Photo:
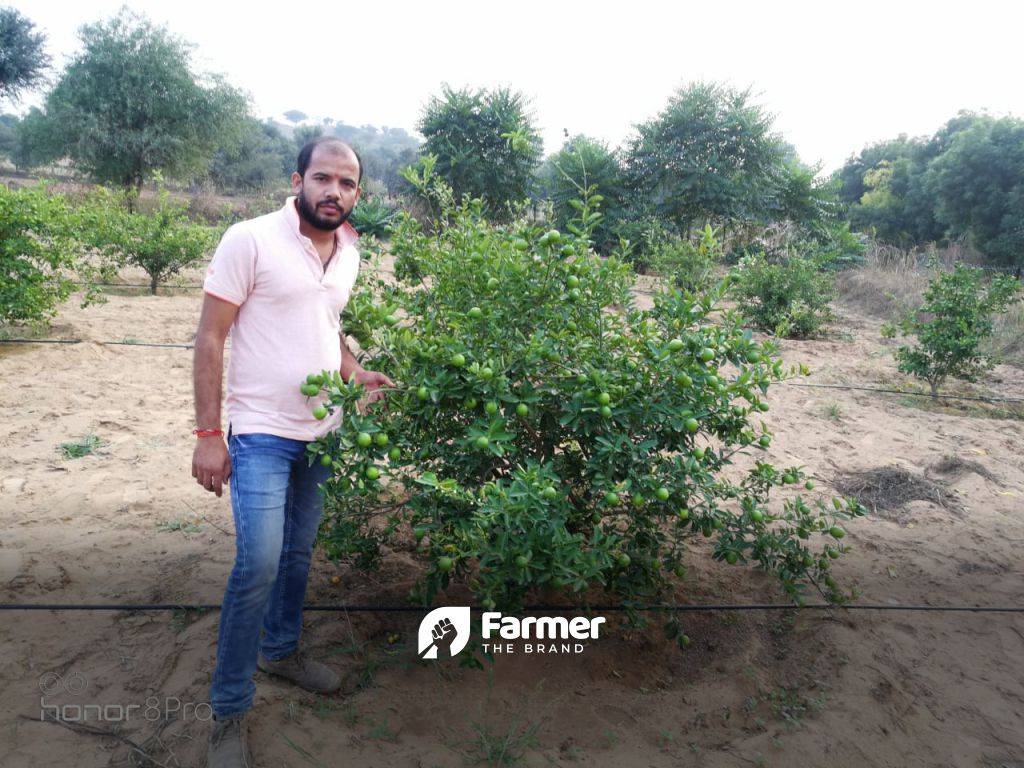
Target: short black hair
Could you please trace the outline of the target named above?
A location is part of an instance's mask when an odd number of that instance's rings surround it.
[[[300,150],[297,159],[297,171],[300,176],[304,177],[305,173],[309,166],[314,149],[321,144],[336,144],[346,148],[356,157],[359,170],[357,183],[361,184],[363,172],[363,166],[361,158],[354,148],[345,141],[338,137],[327,135],[321,135],[307,141]]]

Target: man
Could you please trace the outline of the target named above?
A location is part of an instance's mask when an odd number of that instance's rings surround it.
[[[323,509],[319,488],[330,472],[317,461],[310,467],[306,445],[341,424],[339,410],[320,422],[311,413],[321,397],[307,398],[298,389],[308,374],[337,369],[345,380],[361,382],[368,390],[367,403],[383,397],[381,387],[394,385],[386,375],[362,369],[347,346],[340,327],[340,313],[347,303],[359,269],[355,230],[346,222],[359,198],[362,167],[356,152],[338,138],[320,137],[303,146],[292,181],[294,194],[278,212],[233,225],[224,235],[208,268],[194,356],[194,378],[197,440],[191,472],[200,485],[219,496],[228,479],[236,532],[236,556],[221,608],[215,672],[209,692],[214,718],[207,756],[210,768],[250,766],[243,715],[253,706],[255,669],[288,679],[308,690],[329,694],[341,687],[338,673],[306,656],[298,646],[311,553]],[[228,443],[224,443],[220,410],[224,342],[229,330],[233,339],[227,377]]]

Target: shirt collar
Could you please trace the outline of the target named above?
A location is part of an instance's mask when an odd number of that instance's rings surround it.
[[[299,226],[299,216],[297,208],[297,197],[293,195],[287,198],[281,211],[290,228],[302,244],[311,244],[310,239],[301,233]],[[354,244],[359,237],[358,233],[347,220],[343,225],[334,231],[338,251]]]

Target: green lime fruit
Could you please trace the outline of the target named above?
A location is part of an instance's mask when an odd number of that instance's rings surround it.
[[[762,448],[766,448],[770,446],[771,442],[771,437],[766,434],[760,436],[758,443]]]
[[[807,480],[804,485],[805,489],[809,491],[814,490],[815,486],[815,483],[811,480]]]
[[[489,439],[485,436],[481,436],[475,439],[475,446],[479,449],[483,450],[489,448]]]
[[[715,356],[715,352],[710,348],[705,347],[700,350],[699,357],[701,361],[706,362],[713,360]]]
[[[483,313],[480,307],[474,306],[469,309],[467,313],[470,318],[477,319],[481,318]]]
[[[318,405],[312,409],[312,415],[318,420],[322,420],[327,417],[328,413],[327,408],[322,405]]]
[[[749,363],[758,363],[761,359],[761,353],[755,349],[747,351],[746,358]]]
[[[627,567],[631,564],[631,559],[628,554],[624,553],[620,553],[617,558],[616,561],[619,566],[623,568]]]
[[[575,288],[579,286],[580,282],[579,278],[575,275],[569,275],[566,279],[566,285],[570,288]]]
[[[497,413],[499,407],[496,401],[490,400],[485,405],[485,412],[489,415],[493,415]]]
[[[600,392],[597,396],[597,401],[599,405],[609,405],[611,398],[608,392]]]
[[[619,495],[617,493],[609,491],[605,496],[604,499],[607,504],[613,506],[618,505],[620,501]]]
[[[558,496],[558,492],[553,486],[548,486],[543,489],[542,493],[542,497],[546,500],[550,501],[555,500]]]
[[[528,565],[529,559],[524,555],[517,555],[514,561],[516,566],[520,568],[524,568]]]
[[[845,535],[845,530],[838,526],[832,526],[829,530],[830,535],[837,540],[842,539]]]
[[[489,290],[493,290],[497,288],[499,284],[499,280],[495,277],[491,277],[486,281],[486,286]]]
[[[521,419],[527,416],[529,412],[528,406],[524,403],[519,403],[516,408],[516,413]]]
[[[738,560],[738,556],[736,552],[731,550],[726,553],[725,558],[727,562],[731,565],[736,564]]]
[[[365,476],[370,480],[375,480],[379,478],[380,474],[380,470],[375,466],[369,466],[365,471]]]
[[[416,394],[420,401],[426,401],[429,397],[429,392],[426,386],[420,386],[417,390]]]
[[[686,420],[684,424],[687,431],[691,433],[694,433],[698,431],[700,425],[696,418],[691,417]]]
[[[529,248],[529,244],[527,240],[523,238],[517,238],[512,242],[516,250],[524,251]]]
[[[325,454],[321,456],[320,462],[323,467],[330,467],[333,463],[333,458],[329,455]]]
[[[366,432],[359,432],[356,438],[356,442],[359,447],[365,448],[370,446],[372,442],[372,438],[370,434]]]
[[[750,516],[753,521],[758,523],[763,522],[764,518],[763,512],[755,509],[756,510],[751,511]]]
[[[682,507],[684,508],[679,509],[677,513],[679,519],[684,521],[689,518],[689,511],[686,507]]]
[[[454,562],[452,558],[447,556],[443,556],[437,560],[438,569],[442,572],[448,572],[452,569]]]
[[[602,406],[599,411],[601,416],[606,419],[612,417],[612,409],[608,406]]]
[[[684,343],[682,339],[678,338],[674,338],[669,341],[668,348],[670,352],[676,352],[680,350],[684,347]]]
[[[388,456],[391,461],[396,461],[400,459],[401,455],[401,450],[396,446],[389,451]]]
[[[465,356],[461,353],[457,353],[451,357],[451,362],[454,367],[462,367],[466,364],[466,360]]]
[[[645,501],[643,495],[638,492],[633,494],[632,499],[634,506],[639,507],[643,505]]]
[[[378,432],[374,437],[374,441],[377,446],[383,447],[389,443],[389,438],[387,434],[383,432]]]
[[[663,502],[668,500],[670,496],[669,490],[665,487],[659,487],[655,492],[656,498]]]

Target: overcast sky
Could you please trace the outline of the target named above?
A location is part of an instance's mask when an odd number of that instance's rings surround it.
[[[1020,42],[1024,10],[1019,4],[1000,2],[742,2],[692,3],[543,1],[447,2],[280,3],[267,12],[252,3],[136,0],[127,5],[196,45],[194,61],[198,68],[221,73],[252,96],[253,109],[260,117],[278,117],[289,108],[350,123],[398,126],[413,132],[424,103],[446,81],[456,87],[510,85],[529,96],[548,153],[561,147],[563,129],[598,137],[616,147],[629,135],[633,124],[656,116],[676,88],[690,80],[709,79],[751,89],[804,160],[832,170],[866,144],[900,134],[930,134],[961,108],[1024,116]],[[122,3],[104,0],[0,0],[24,13],[48,35],[48,48],[57,67],[78,48],[77,27],[114,14]],[[19,111],[40,99],[35,94],[24,99]]]

